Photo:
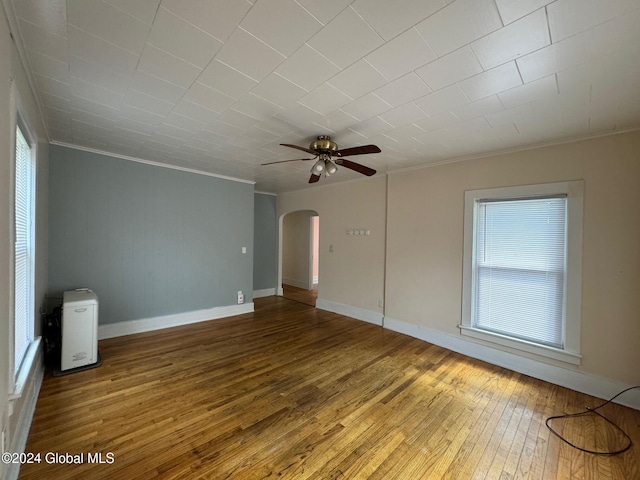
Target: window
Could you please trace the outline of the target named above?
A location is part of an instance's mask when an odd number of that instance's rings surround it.
[[[463,320],[460,330],[463,334],[533,353],[576,364],[580,361],[579,348],[582,206],[582,182],[561,183],[471,191],[465,193],[465,250]]]
[[[33,339],[34,313],[34,175],[34,166],[32,150],[21,128],[16,125],[15,174],[14,249],[14,346],[14,370],[17,375],[29,346]]]

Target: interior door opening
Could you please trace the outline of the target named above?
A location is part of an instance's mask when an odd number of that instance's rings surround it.
[[[307,210],[288,213],[281,217],[280,227],[279,285],[278,293],[284,297],[314,306],[318,295],[320,279],[320,226],[319,215],[314,211]]]

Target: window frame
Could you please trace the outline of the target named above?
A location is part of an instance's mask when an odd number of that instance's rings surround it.
[[[10,378],[10,401],[21,396],[28,376],[34,363],[39,343],[35,336],[36,308],[35,304],[36,280],[36,243],[37,228],[36,221],[37,181],[37,143],[34,131],[28,119],[24,105],[12,79],[11,78],[10,95],[10,112],[11,150],[12,160],[10,164],[11,192],[10,242],[11,246],[10,273],[10,312],[9,333],[10,343],[9,348],[10,364],[13,372]],[[29,309],[27,313],[28,317],[28,344],[22,357],[20,365],[16,368],[16,307],[15,303],[16,283],[15,259],[16,236],[16,147],[18,128],[29,147],[30,157],[30,234],[29,243],[30,253],[28,267]]]
[[[563,182],[491,188],[465,191],[464,206],[464,242],[462,308],[462,321],[459,326],[460,334],[512,349],[576,365],[581,363],[580,344],[581,308],[582,251],[584,181],[578,180]],[[476,270],[476,261],[474,257],[478,201],[490,199],[499,201],[520,198],[553,196],[566,195],[567,200],[566,237],[566,273],[564,307],[565,311],[564,334],[564,348],[558,348],[478,328],[473,325],[473,320]]]

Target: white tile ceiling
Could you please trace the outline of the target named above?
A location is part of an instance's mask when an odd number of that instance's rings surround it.
[[[306,188],[310,165],[309,161],[260,166],[264,162],[305,157],[305,153],[279,146],[284,142],[305,146],[319,134],[329,134],[342,147],[378,144],[383,153],[352,158],[380,172],[639,127],[640,119],[640,1],[633,0],[256,0],[13,0],[14,35],[23,48],[51,141],[257,182],[256,190],[276,192]],[[337,173],[320,184],[357,178],[359,174],[342,168]]]

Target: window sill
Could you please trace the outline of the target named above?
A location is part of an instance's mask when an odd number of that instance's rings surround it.
[[[38,337],[32,341],[28,348],[19,370],[16,375],[15,386],[13,391],[9,396],[10,401],[21,398],[29,378],[29,376],[33,369],[41,343],[41,337]]]
[[[480,329],[475,328],[465,325],[459,325],[462,335],[489,342],[503,346],[564,362],[574,365],[580,365],[582,356],[578,353],[568,351],[552,347],[537,344]]]

